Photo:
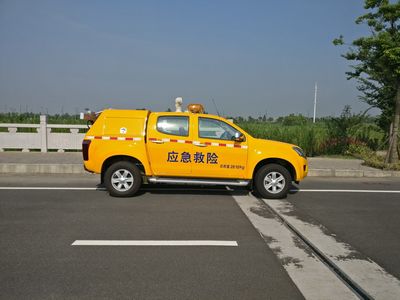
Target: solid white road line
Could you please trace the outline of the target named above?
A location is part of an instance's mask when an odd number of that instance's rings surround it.
[[[291,203],[286,200],[273,200],[263,199],[264,202],[278,214],[299,233],[312,245],[320,251],[327,258],[367,293],[375,299],[399,299],[400,291],[400,281],[389,273],[376,263],[360,253],[350,245],[346,243],[338,241],[334,236],[328,234],[328,230],[321,225],[316,225],[302,220],[294,215],[295,209]]]
[[[106,190],[106,188],[100,187],[0,187],[0,190],[66,190],[87,191],[102,191]],[[225,191],[221,188],[222,189],[209,189],[198,187],[200,188],[163,188],[143,187],[142,190],[145,191],[202,191],[206,190],[219,191]]]
[[[104,190],[104,188],[88,187],[0,187],[0,190],[90,190],[88,191],[95,190]]]
[[[252,196],[233,196],[238,205],[253,225],[260,233],[270,248],[275,254],[281,262],[290,277],[303,295],[305,299],[318,300],[323,299],[327,300],[334,299],[359,299],[350,289],[347,285],[342,282],[334,273],[311,252],[302,243],[292,232],[257,199]]]
[[[75,240],[70,246],[216,246],[233,247],[237,247],[238,243],[235,241],[225,241],[203,240]]]
[[[363,190],[341,189],[292,189],[291,192],[306,192],[329,193],[396,193],[394,194],[400,193],[400,190]],[[106,190],[105,188],[89,187],[38,187],[35,186],[31,187],[21,186],[23,187],[1,187],[0,185],[0,190],[66,190],[89,191],[94,191],[96,190],[101,191]],[[184,189],[168,188],[153,188],[143,187],[143,190],[156,191],[176,191],[174,190],[180,191]],[[185,190],[209,190],[210,189],[200,188],[190,188]],[[232,189],[226,186],[226,190],[231,191]],[[222,191],[222,189],[211,189],[216,191]]]
[[[342,189],[297,189],[292,189],[291,192],[315,192],[338,193],[400,193],[400,190],[362,190]]]

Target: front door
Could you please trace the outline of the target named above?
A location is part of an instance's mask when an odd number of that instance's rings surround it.
[[[195,125],[196,129],[194,134],[193,149],[193,176],[211,178],[245,178],[247,163],[247,141],[245,136],[242,142],[234,142],[234,136],[244,134],[226,122],[215,118],[207,117],[198,117]]]

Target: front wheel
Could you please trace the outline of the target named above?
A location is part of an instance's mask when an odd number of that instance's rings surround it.
[[[284,198],[288,193],[292,178],[289,172],[286,168],[281,165],[277,164],[269,164],[260,168],[257,172],[254,179],[256,188],[258,193],[264,198],[277,199]]]
[[[105,185],[111,196],[118,197],[126,197],[133,196],[139,189],[142,183],[142,179],[140,171],[136,165],[130,162],[126,161],[120,161],[111,165],[106,171],[104,175],[104,181]]]

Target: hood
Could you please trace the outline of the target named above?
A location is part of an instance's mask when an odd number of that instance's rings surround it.
[[[298,147],[298,146],[293,144],[277,141],[273,140],[263,139],[254,138],[254,141],[255,145],[262,147],[273,148],[284,148],[291,149],[294,147]]]
[[[253,138],[250,143],[252,144],[249,148],[253,150],[255,154],[260,156],[280,158],[291,159],[296,159],[299,155],[305,158],[305,155],[300,155],[298,151],[303,152],[303,150],[298,146],[293,144],[282,142],[272,140],[260,139]],[[295,147],[299,149],[296,152],[293,148]]]

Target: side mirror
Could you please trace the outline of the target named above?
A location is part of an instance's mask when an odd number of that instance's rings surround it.
[[[235,132],[235,134],[233,138],[234,141],[237,142],[241,142],[245,141],[245,137],[242,133],[238,132]]]

